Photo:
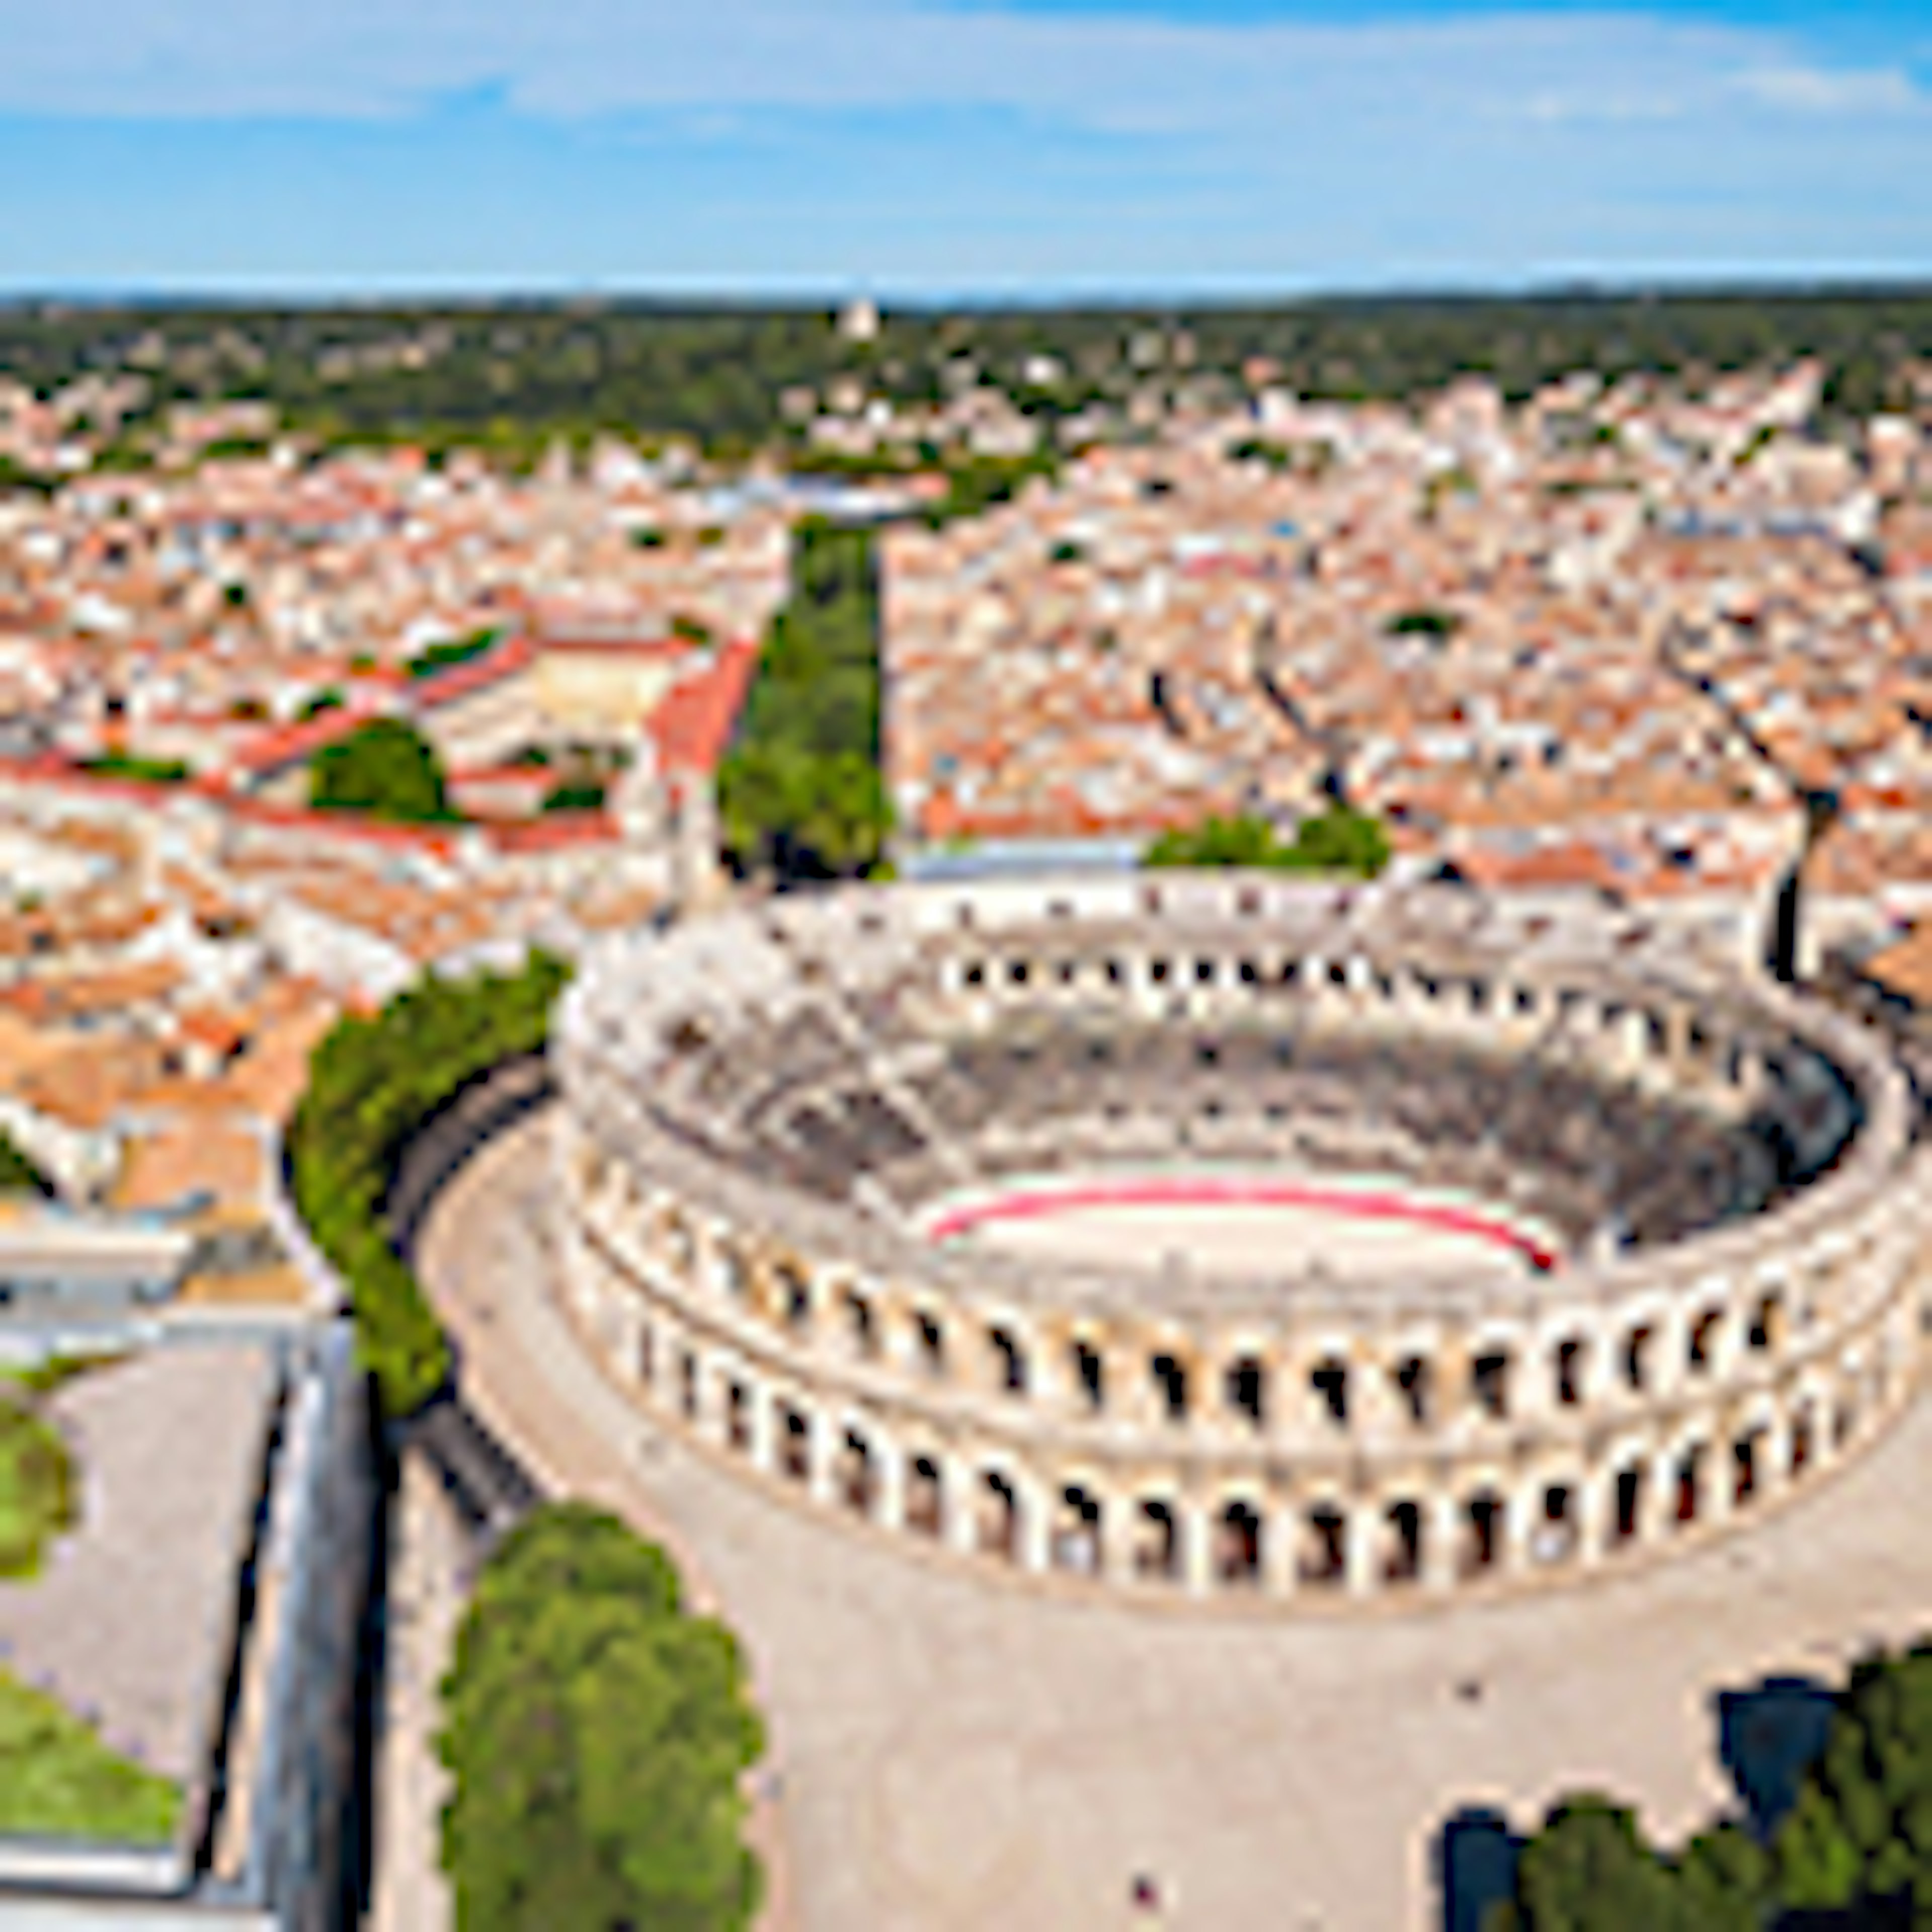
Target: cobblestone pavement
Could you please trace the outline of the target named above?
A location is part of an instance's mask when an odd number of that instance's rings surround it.
[[[868,1532],[805,1514],[658,1432],[602,1379],[557,1310],[544,1230],[544,1124],[540,1118],[488,1148],[452,1185],[428,1235],[422,1271],[461,1344],[467,1397],[551,1481],[611,1501],[665,1536],[746,1637],[774,1735],[783,1804],[759,1820],[774,1850],[782,1817],[783,1902],[802,1932],[1083,1932],[1159,1925],[1216,1932],[1391,1932],[1441,1924],[1431,1868],[1440,1826],[1459,1807],[1496,1806],[1526,1824],[1559,1791],[1595,1786],[1637,1803],[1654,1831],[1684,1833],[1730,1796],[1715,1754],[1715,1695],[1775,1673],[1834,1675],[1863,1647],[1932,1628],[1932,1549],[1922,1499],[1932,1464],[1932,1403],[1924,1400],[1864,1460],[1751,1530],[1672,1562],[1561,1592],[1414,1614],[1315,1618],[1140,1608],[1036,1594],[943,1568]],[[1130,1903],[1139,1876],[1157,1888],[1151,1909]]]

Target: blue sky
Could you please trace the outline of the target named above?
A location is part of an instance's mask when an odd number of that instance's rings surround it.
[[[1781,276],[1932,275],[1932,0],[1763,0],[1641,8],[1415,0],[1393,8],[1294,0],[0,0],[0,285],[10,289],[298,292],[578,289],[914,293],[1189,292]]]

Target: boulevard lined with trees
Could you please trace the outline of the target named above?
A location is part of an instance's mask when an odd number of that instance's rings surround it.
[[[373,1017],[345,1016],[321,1042],[311,1060],[310,1082],[289,1129],[288,1146],[295,1202],[316,1241],[348,1287],[362,1362],[374,1376],[386,1414],[398,1420],[416,1412],[446,1385],[451,1364],[448,1342],[410,1267],[392,1244],[384,1222],[385,1200],[396,1162],[410,1138],[462,1088],[502,1061],[540,1048],[548,1035],[550,1011],[568,976],[562,962],[538,954],[518,974],[481,974],[458,982],[429,976],[403,992]]]
[[[880,764],[880,690],[876,554],[870,532],[808,519],[794,532],[791,596],[772,622],[731,749],[719,766],[717,790],[727,848],[741,870],[770,868],[789,878],[862,874],[878,862],[891,817]]]

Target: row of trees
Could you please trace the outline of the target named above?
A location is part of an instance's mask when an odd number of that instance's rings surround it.
[[[1150,868],[1241,868],[1341,873],[1372,879],[1384,869],[1392,854],[1386,833],[1373,817],[1337,804],[1300,822],[1292,841],[1283,843],[1266,820],[1253,816],[1210,817],[1193,827],[1173,829],[1153,841],[1142,861]]]
[[[890,807],[880,767],[880,681],[877,565],[870,532],[808,519],[794,532],[790,597],[773,620],[733,746],[718,772],[718,800],[727,845],[740,869],[770,868],[792,878],[851,875],[877,863],[890,826]]]
[[[652,1932],[736,1932],[752,1922],[764,1890],[760,1862],[742,1841],[744,1774],[764,1751],[764,1726],[747,1694],[741,1650],[722,1623],[685,1610],[679,1577],[666,1553],[589,1505],[569,1503],[540,1509],[509,1535],[483,1572],[458,1633],[453,1665],[443,1684],[445,1724],[439,1744],[454,1786],[443,1821],[442,1856],[464,1932],[551,1932],[551,1928],[651,1928]]]
[[[348,1286],[362,1363],[374,1375],[386,1413],[399,1418],[416,1411],[444,1386],[451,1366],[448,1342],[412,1270],[388,1240],[383,1213],[390,1178],[404,1147],[422,1124],[467,1084],[506,1059],[537,1050],[547,1039],[550,1010],[568,975],[562,962],[539,954],[518,974],[481,974],[458,982],[429,976],[398,996],[373,1018],[344,1017],[320,1042],[311,1060],[309,1084],[291,1121],[288,1142],[295,1202],[316,1240]]]
[[[1558,1807],[1520,1854],[1514,1899],[1491,1907],[1483,1932],[1756,1932],[1766,1927],[1810,1932],[1878,1932],[1932,1924],[1932,1646],[1875,1654],[1856,1666],[1838,1702],[1822,1751],[1804,1777],[1795,1804],[1764,1836],[1732,1822],[1720,1825],[1673,1856],[1647,1844],[1630,1813],[1598,1797],[1574,1798]]]

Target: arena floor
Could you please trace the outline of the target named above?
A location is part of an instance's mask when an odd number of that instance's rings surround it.
[[[602,1501],[664,1540],[745,1636],[774,1736],[782,1906],[767,1923],[810,1932],[1106,1932],[1159,1926],[1204,1932],[1418,1932],[1443,1923],[1432,1865],[1443,1824],[1460,1807],[1498,1807],[1526,1824],[1558,1792],[1595,1786],[1638,1804],[1654,1830],[1674,1837],[1703,1822],[1730,1794],[1716,1755],[1717,1694],[1783,1673],[1834,1678],[1861,1648],[1932,1628],[1932,1545],[1922,1501],[1932,1467],[1932,1402],[1924,1400],[1868,1456],[1745,1534],[1654,1568],[1556,1594],[1415,1613],[1313,1618],[1150,1609],[1027,1591],[915,1558],[904,1545],[799,1511],[704,1458],[640,1417],[601,1378],[557,1311],[546,1222],[545,1123],[539,1118],[488,1148],[444,1195],[428,1231],[421,1270],[460,1344],[465,1394],[554,1485]],[[1130,1888],[1144,1874],[1159,1888],[1157,1910],[1135,1908]]]
[[[1300,1176],[1198,1172],[1131,1176],[1065,1174],[949,1197],[927,1204],[919,1218],[929,1238],[944,1245],[980,1244],[1054,1259],[1108,1265],[1160,1264],[1210,1275],[1317,1266],[1341,1278],[1442,1274],[1514,1259],[1523,1267],[1554,1263],[1557,1243],[1550,1232],[1491,1203],[1419,1192],[1390,1180],[1354,1186]]]

